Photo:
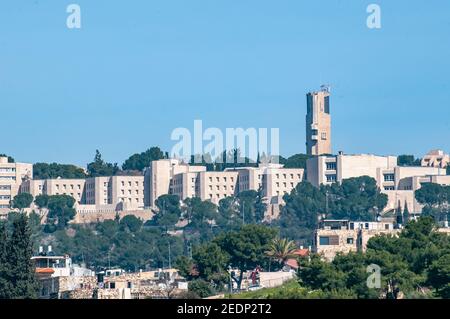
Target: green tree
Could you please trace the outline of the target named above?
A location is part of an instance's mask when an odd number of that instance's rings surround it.
[[[375,220],[378,213],[383,210],[387,203],[388,198],[387,195],[382,193],[377,185],[376,180],[368,176],[362,176],[354,178],[344,179],[340,185],[336,183],[330,186],[322,186],[321,189],[324,194],[328,194],[327,206],[330,217],[338,219],[363,220]]]
[[[13,225],[13,232],[8,243],[9,248],[8,255],[9,264],[11,276],[11,283],[12,289],[11,294],[11,298],[18,299],[22,299],[37,298],[38,290],[38,284],[35,275],[35,269],[31,260],[32,254],[32,244],[30,239],[31,233],[28,223],[27,217],[22,213],[19,218],[15,219]]]
[[[49,179],[62,178],[73,179],[77,178],[81,179],[87,177],[83,169],[74,165],[64,164],[50,163],[52,164],[44,163],[35,163],[33,166],[33,179]]]
[[[207,153],[200,155],[202,154],[191,155],[191,158],[189,162],[189,165],[194,166],[205,166],[208,172],[209,171],[214,171],[215,169],[215,164],[212,158],[211,154]]]
[[[318,219],[320,214],[325,212],[325,197],[322,192],[307,181],[303,181],[296,186],[291,192],[290,194],[286,194],[283,198],[286,204],[281,211],[279,220],[275,223],[280,227],[281,236],[292,239],[304,244],[311,244],[314,230],[318,227]]]
[[[127,215],[120,220],[120,225],[122,229],[127,230],[133,233],[134,233],[138,232],[141,228],[143,224],[142,220],[133,215]]]
[[[421,204],[426,205],[423,209],[423,215],[433,216],[436,221],[441,221],[446,219],[448,212],[448,206],[450,202],[450,186],[443,186],[439,184],[431,183],[424,183],[421,188],[415,191],[415,197],[417,201]]]
[[[238,210],[240,213],[243,223],[247,223],[249,224],[256,223],[260,223],[263,221],[267,206],[264,201],[264,198],[262,194],[262,190],[261,189],[257,191],[253,190],[244,191],[239,193],[236,198],[237,198]]]
[[[0,157],[7,157],[8,159],[8,163],[14,163],[15,161],[13,157],[3,154],[0,154]]]
[[[334,265],[322,260],[319,255],[313,255],[308,259],[304,258],[300,258],[299,263],[300,267],[298,271],[298,276],[300,285],[304,285],[311,289],[316,290],[321,289],[319,290],[329,291],[339,289],[344,289],[346,286],[346,282],[345,273],[338,269],[336,269]]]
[[[267,256],[268,256],[282,267],[289,258],[295,258],[296,245],[295,245],[294,241],[289,241],[288,239],[276,237],[272,241],[269,246],[269,248],[266,252]]]
[[[166,227],[166,228],[170,227],[174,227],[179,220],[182,212],[180,206],[180,201],[178,195],[162,195],[156,199],[155,204],[157,207],[157,211],[155,215],[152,220],[152,222],[154,225]]]
[[[266,226],[260,225],[245,225],[238,231],[233,231],[221,234],[213,240],[222,250],[228,254],[230,266],[239,270],[239,277],[233,275],[233,279],[237,284],[239,289],[240,289],[244,273],[245,272],[268,263],[269,259],[265,253],[269,248],[269,246],[276,234],[275,230]]]
[[[403,214],[401,205],[400,201],[398,201],[398,205],[396,211],[396,224],[398,225],[402,225],[404,224],[403,219]]]
[[[408,207],[407,202],[405,201],[403,213],[403,220],[406,225],[409,222],[410,218],[410,213]]]
[[[205,298],[213,295],[214,291],[209,283],[201,279],[197,279],[190,282],[189,281],[188,287],[189,291],[193,292],[198,296],[201,298]]]
[[[186,256],[179,256],[175,261],[175,266],[178,270],[180,275],[185,278],[189,280],[191,280],[193,276],[194,268],[194,261],[190,258]]]
[[[35,198],[34,202],[39,209],[47,208],[50,196],[45,194],[41,194],[43,195],[37,195]]]
[[[213,203],[209,201],[203,201],[197,197],[189,198],[184,200],[184,207],[183,209],[185,218],[187,219],[190,226],[197,228],[204,224],[217,218],[217,211],[218,207]]]
[[[55,195],[49,197],[47,206],[49,210],[47,217],[47,223],[49,226],[46,230],[62,229],[66,228],[68,222],[74,218],[76,214],[76,212],[74,208],[75,200],[73,197],[66,195]]]
[[[242,155],[240,149],[233,149],[228,151],[224,151],[215,162],[215,171],[224,171],[225,169],[243,167],[257,167],[258,163],[253,160]]]
[[[10,299],[13,288],[11,285],[11,278],[10,265],[8,253],[10,247],[8,246],[9,240],[6,225],[6,223],[0,221],[0,299]]]
[[[219,201],[218,214],[216,222],[219,227],[224,231],[235,230],[239,229],[242,225],[242,218],[240,215],[239,204],[235,197],[229,196]]]
[[[220,282],[225,277],[227,277],[226,273],[227,269],[228,257],[226,253],[219,247],[217,243],[212,242],[206,243],[194,249],[193,255],[193,259],[195,263],[196,270],[198,271],[200,278],[210,281],[211,280]]]
[[[414,155],[399,155],[397,158],[397,164],[400,166],[421,166],[421,159],[415,159]]]
[[[306,154],[295,154],[286,159],[282,158],[280,160],[280,164],[284,164],[284,168],[301,168],[306,169],[306,164],[307,160],[312,156],[310,156]]]
[[[431,286],[435,288],[437,294],[441,297],[446,299],[450,299],[450,253],[447,253],[436,260],[432,263],[428,271],[428,282]]]
[[[105,162],[102,158],[102,156],[98,149],[97,151],[96,149],[96,154],[94,160],[94,162],[88,164],[87,167],[88,175],[91,177],[108,176],[112,176],[116,175],[119,171],[119,166],[118,168],[117,163],[114,164]]]
[[[31,194],[27,193],[21,193],[17,195],[16,195],[12,201],[11,204],[12,207],[18,209],[23,210],[21,209],[29,208],[33,201],[33,197]]]
[[[145,167],[149,167],[151,162],[165,158],[163,151],[158,147],[151,147],[151,148],[139,154],[135,154],[131,156],[126,160],[122,166],[122,170],[132,170],[143,171]]]
[[[205,242],[211,240],[214,235],[213,226],[216,226],[215,221],[218,217],[218,209],[216,205],[209,201],[203,201],[199,198],[195,197],[193,198],[188,198],[184,201],[183,212],[184,219],[187,219],[188,223],[184,230],[184,234],[187,241],[196,243]]]

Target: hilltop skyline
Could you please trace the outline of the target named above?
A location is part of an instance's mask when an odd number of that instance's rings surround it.
[[[0,3],[0,21],[6,26],[0,29],[0,44],[3,49],[0,61],[0,107],[4,129],[8,132],[0,144],[0,153],[6,153],[21,162],[48,162],[69,163],[84,167],[93,159],[98,148],[106,161],[121,163],[132,154],[141,152],[155,145],[168,152],[175,143],[170,140],[170,133],[177,127],[193,128],[193,120],[201,119],[206,127],[280,128],[280,149],[282,157],[305,152],[306,92],[318,89],[321,84],[331,84],[333,152],[382,154],[386,155],[413,154],[419,158],[432,149],[450,150],[450,112],[448,104],[450,92],[448,80],[450,44],[442,40],[450,33],[449,2],[439,1],[439,5],[411,4],[406,1],[377,1],[382,11],[382,29],[372,31],[366,27],[366,1],[343,2],[333,1],[286,1],[283,6],[269,1],[251,1],[240,3],[196,1],[171,3],[142,1],[134,7],[104,2],[77,1],[81,8],[82,27],[79,31],[66,29],[66,4],[25,1],[19,5],[12,0]]]

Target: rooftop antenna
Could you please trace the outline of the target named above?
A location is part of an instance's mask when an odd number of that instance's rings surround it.
[[[331,89],[331,86],[328,84],[324,84],[320,86],[321,91],[330,93]]]

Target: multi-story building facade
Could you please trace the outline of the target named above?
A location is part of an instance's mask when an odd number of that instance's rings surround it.
[[[76,202],[80,204],[85,203],[86,199],[85,193],[85,189],[86,179],[64,179],[58,178],[56,179],[36,180],[30,179],[23,182],[21,188],[21,192],[25,193],[29,193],[35,197],[39,195],[68,195],[74,198]]]
[[[352,252],[366,252],[367,244],[370,238],[378,235],[387,234],[395,235],[401,230],[397,229],[394,229],[394,224],[390,222],[367,222],[343,220],[323,220],[320,224],[319,228],[315,232],[315,236],[313,250],[327,260],[333,260],[337,253],[345,254]]]
[[[338,155],[334,156],[325,155],[312,157],[307,160],[307,180],[312,184],[317,187],[320,185],[329,185],[336,182],[341,183],[343,179],[361,176],[368,176],[372,177],[378,181],[380,180],[384,170],[394,169],[397,165],[397,157],[393,156],[378,156],[369,154],[351,155],[343,154],[341,151]]]
[[[241,192],[250,190],[261,191],[266,200],[269,205],[269,209],[274,210],[274,213],[269,215],[276,215],[276,210],[282,202],[282,198],[286,193],[290,193],[304,177],[304,169],[285,168],[281,165],[272,164],[255,167],[243,167],[228,169],[224,171],[206,171],[206,167],[202,166],[190,166],[182,163],[176,160],[161,160],[152,162],[151,167],[147,170],[145,175],[146,183],[149,187],[146,191],[154,207],[154,202],[159,196],[167,194],[173,194],[179,196],[180,200],[192,197],[197,197],[203,200],[208,200],[216,204],[221,200],[229,196],[234,196]]]
[[[216,204],[218,204],[220,200],[230,196],[238,195],[236,194],[239,192],[238,183],[239,173],[236,171],[210,172],[204,172],[198,173],[198,182],[196,196],[204,200],[208,200]]]
[[[129,175],[124,176],[93,177],[86,179],[86,199],[85,204],[90,205],[110,205],[121,210],[135,210],[144,208],[144,176],[140,175],[133,176]],[[117,207],[119,205],[122,207]]]
[[[197,173],[206,171],[206,167],[202,166],[190,166],[177,159],[164,159],[156,161],[152,161],[144,173],[145,193],[144,202],[146,207],[154,207],[157,198],[163,195],[175,193],[182,199],[191,196],[195,190],[195,185],[192,185],[192,180],[197,178]],[[183,173],[188,173],[188,176],[182,176]]]
[[[329,100],[330,96],[329,89],[323,85],[321,90],[316,92],[311,92],[307,94],[307,103],[306,126],[306,150],[308,155],[315,155],[330,154],[332,153],[331,142],[331,125],[330,104]]]
[[[20,191],[21,184],[23,180],[31,179],[33,175],[33,168],[32,164],[22,163],[8,163],[8,157],[0,157],[0,213],[4,213],[9,211],[10,207],[10,203],[14,198]]]
[[[415,200],[414,191],[420,188],[423,181],[431,181],[443,184],[447,181],[446,170],[438,167],[425,167],[419,166],[413,167],[397,165],[397,157],[393,156],[378,156],[369,154],[351,155],[340,153],[335,156],[316,156],[307,160],[307,178],[314,186],[325,185],[329,185],[333,183],[340,183],[345,179],[362,176],[368,176],[375,179],[380,190],[384,193],[388,195],[388,202],[385,211],[396,210],[399,206],[403,209],[406,204],[411,212],[421,212],[422,206]]]
[[[72,197],[76,200],[77,206],[84,211],[88,208],[92,210],[104,210],[108,207],[107,211],[123,210],[138,210],[144,208],[144,176],[140,175],[134,176],[118,176],[96,177],[84,179],[65,179],[27,180],[22,183],[21,192],[30,193],[34,197],[45,194],[50,196],[59,195],[67,195]]]

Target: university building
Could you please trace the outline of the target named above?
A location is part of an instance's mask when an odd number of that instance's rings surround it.
[[[20,192],[20,188],[23,181],[32,178],[33,174],[33,165],[25,163],[8,163],[8,157],[0,157],[0,213],[4,213],[9,211],[10,207],[10,201]]]

